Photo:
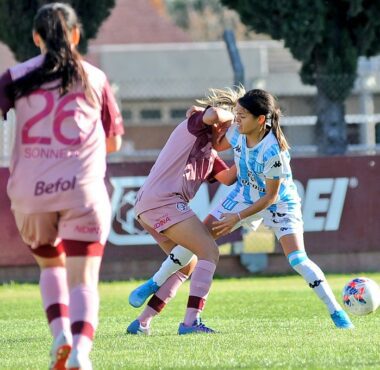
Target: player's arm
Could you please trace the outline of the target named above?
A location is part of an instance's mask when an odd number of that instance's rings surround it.
[[[195,113],[199,112],[203,112],[205,109],[205,108],[193,105],[186,111],[186,118],[188,118]]]
[[[222,125],[230,122],[234,119],[234,115],[232,113],[221,108],[213,107],[209,106],[205,108],[193,105],[186,112],[186,116],[187,118],[191,117],[194,113],[203,112],[203,122],[207,125]]]
[[[224,151],[231,148],[231,144],[230,143],[227,139],[225,135],[227,131],[228,128],[221,130],[215,129],[217,130],[213,130],[213,142],[212,144],[214,149],[219,152]]]
[[[120,150],[122,143],[122,137],[121,135],[118,135],[114,136],[106,138],[106,149],[107,153],[112,153]]]
[[[267,208],[273,204],[276,200],[278,196],[279,191],[281,182],[281,179],[269,179],[267,177],[265,181],[266,185],[265,190],[266,194],[257,201],[254,204],[240,212],[241,220],[255,214]]]
[[[226,185],[230,185],[232,184],[236,181],[237,175],[237,170],[235,164],[230,167],[217,155],[214,160],[213,167],[211,172],[207,179],[207,181],[212,182],[210,183],[217,181],[221,183]]]
[[[193,126],[194,125],[198,127],[197,131],[201,125],[199,123],[200,121],[203,125],[212,126],[212,137],[213,147],[218,151],[228,150],[231,146],[228,141],[225,137],[225,134],[230,126],[234,118],[234,114],[230,112],[221,108],[208,106],[205,109],[201,107],[193,105],[187,110],[186,115],[189,121],[189,123],[192,122],[189,126]],[[197,118],[201,117],[201,119],[197,124]],[[196,113],[202,113],[202,116],[201,116]],[[193,128],[189,130],[194,131]]]
[[[203,116],[203,120],[205,124],[211,125],[215,124],[220,125],[228,123],[231,123],[234,118],[234,114],[230,112],[221,108],[215,107],[208,107],[205,112]]]
[[[267,208],[275,202],[278,196],[279,191],[280,187],[281,181],[280,179],[266,179],[266,194],[253,204],[242,211],[238,213],[232,213],[222,214],[222,220],[213,223],[213,229],[218,236],[223,236],[228,234],[238,222],[263,210]]]
[[[107,153],[111,153],[120,150],[122,142],[122,135],[124,134],[124,130],[122,117],[115,98],[110,85],[108,81],[106,81],[103,89],[102,96],[102,101],[101,116],[103,127],[106,137],[106,149]]]
[[[188,121],[188,127],[189,131],[196,136],[203,134],[205,129],[209,130],[209,126],[212,126],[212,143],[214,148],[218,151],[226,150],[231,147],[228,141],[224,137],[234,117],[234,115],[230,112],[220,108],[208,107],[203,111],[201,107],[193,106],[189,108],[186,114]]]
[[[209,125],[213,125],[213,146],[215,150],[220,151],[228,150],[231,146],[227,139],[226,139],[225,135],[234,118],[233,113],[218,107],[210,107],[204,112],[203,119],[204,123]]]
[[[231,185],[236,182],[237,175],[237,171],[235,163],[233,166],[222,171],[215,175],[215,179],[219,181],[221,183],[228,186]]]

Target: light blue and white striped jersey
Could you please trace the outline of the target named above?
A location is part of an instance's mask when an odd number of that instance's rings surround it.
[[[290,156],[288,151],[281,151],[277,139],[271,130],[262,141],[252,148],[247,147],[246,136],[239,133],[237,125],[233,124],[226,133],[226,137],[234,151],[234,159],[237,169],[237,181],[235,187],[227,197],[231,203],[231,207],[238,202],[242,202],[252,204],[265,195],[265,179],[282,179],[277,199],[268,209],[273,212],[286,213],[300,209],[300,198],[292,178],[292,174],[290,166]]]

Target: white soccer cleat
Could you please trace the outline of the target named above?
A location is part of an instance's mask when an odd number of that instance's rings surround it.
[[[71,337],[71,333],[62,332],[58,337],[54,339],[50,353],[51,358],[51,362],[49,368],[51,370],[66,370],[66,362],[70,354],[71,350],[71,345],[72,341]]]
[[[84,355],[79,353],[77,350],[73,350],[70,355],[67,361],[66,368],[68,370],[92,370],[92,364],[89,358],[88,354]]]

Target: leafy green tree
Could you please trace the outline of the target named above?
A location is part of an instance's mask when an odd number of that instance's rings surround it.
[[[0,40],[8,46],[14,54],[17,61],[23,61],[38,54],[39,50],[34,46],[31,35],[32,29],[33,19],[39,7],[45,4],[55,2],[46,0],[0,0]],[[99,28],[104,20],[109,16],[111,11],[115,4],[115,0],[59,0],[62,2],[71,4],[76,11],[81,21],[83,27],[81,40],[79,48],[82,53],[86,53],[88,40],[95,37]]]
[[[302,62],[301,77],[303,82],[317,87],[317,137],[320,154],[341,154],[346,151],[347,145],[346,123],[344,117],[345,111],[344,102],[353,87],[357,73],[358,57],[363,56],[369,57],[380,53],[380,2],[372,0],[276,0],[272,1],[252,0],[221,0],[221,3],[238,12],[243,23],[254,31],[268,34],[274,39],[283,40],[295,58]]]
[[[223,11],[223,7],[219,0],[166,0],[166,5],[169,13],[174,19],[176,24],[182,28],[187,30],[191,25],[189,17],[191,10],[193,10],[198,13],[202,14],[208,6],[214,13],[222,16]]]
[[[167,13],[180,28],[184,29],[193,41],[221,41],[225,27],[233,28],[234,32],[239,40],[248,40],[252,39],[263,38],[263,35],[258,36],[252,32],[248,32],[246,26],[242,24],[237,13],[223,6],[219,0],[164,0]]]

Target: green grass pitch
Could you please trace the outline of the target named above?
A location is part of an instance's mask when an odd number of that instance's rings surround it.
[[[267,368],[290,369],[380,369],[380,308],[376,313],[363,317],[351,317],[357,329],[350,331],[335,329],[324,306],[300,277],[295,275],[282,277],[256,277],[241,279],[215,279],[202,319],[219,333],[212,335],[192,335],[179,337],[176,333],[184,313],[189,284],[184,285],[177,296],[152,323],[152,337],[125,336],[125,328],[141,311],[128,306],[128,294],[140,282],[117,282],[100,284],[101,301],[100,324],[96,335],[92,357],[94,369],[262,369]],[[0,369],[47,369],[51,339],[43,312],[37,285],[8,284],[0,286]],[[328,279],[340,301],[342,287],[354,275],[329,275]],[[379,283],[380,274],[361,274],[372,278]]]

